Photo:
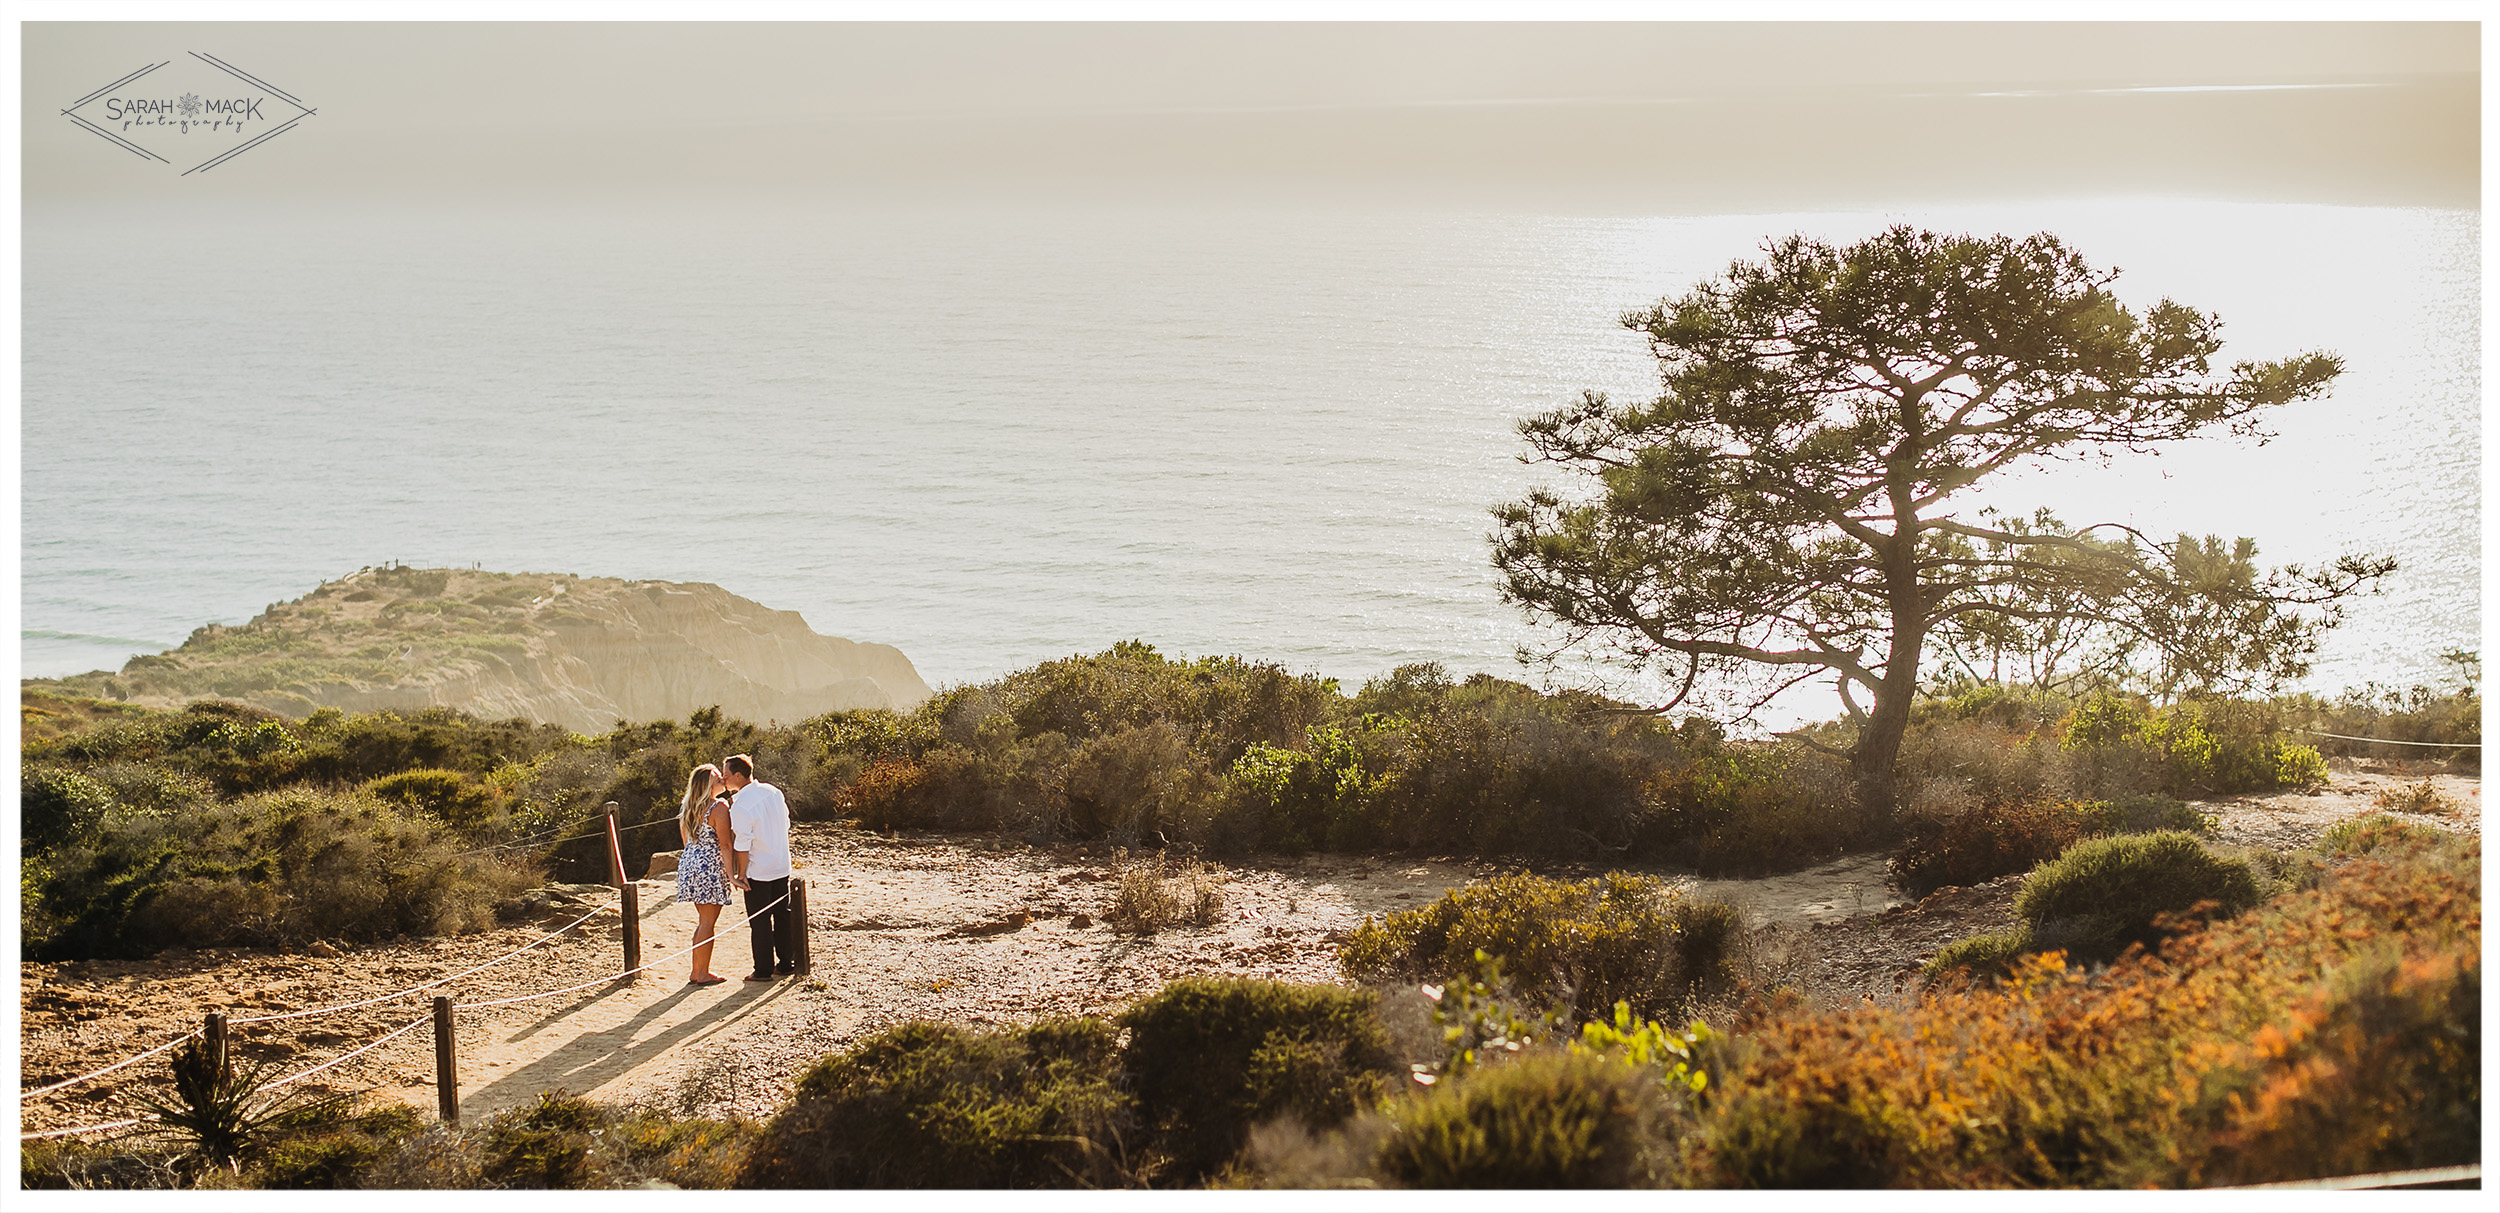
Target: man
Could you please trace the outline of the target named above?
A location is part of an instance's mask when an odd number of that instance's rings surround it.
[[[787,899],[790,872],[789,819],[786,799],[776,786],[755,780],[751,757],[741,754],[724,759],[721,764],[726,785],[731,791],[731,818],[735,836],[729,866],[732,884],[744,892],[744,903],[751,917],[750,934],[754,965],[747,982],[770,981],[795,972],[795,917]],[[758,912],[778,900],[770,911]]]

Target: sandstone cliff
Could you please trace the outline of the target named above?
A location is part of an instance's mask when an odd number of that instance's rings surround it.
[[[72,692],[166,705],[210,695],[244,700],[300,717],[324,705],[354,711],[447,707],[491,718],[521,717],[584,732],[603,732],[620,720],[676,719],[715,704],[733,718],[788,723],[838,709],[879,708],[908,711],[931,693],[909,660],[894,647],[818,635],[796,612],[772,609],[709,584],[391,567],[361,571],[269,609],[243,627],[203,627],[176,651],[132,659],[118,675],[96,673],[58,681]]]

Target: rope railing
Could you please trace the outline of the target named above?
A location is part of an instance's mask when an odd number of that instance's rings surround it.
[[[200,1031],[194,1030],[174,1039],[99,1069],[37,1089],[20,1093],[21,1100],[42,1096],[115,1071],[175,1047],[200,1035]]]
[[[431,1021],[431,1014],[418,1018],[352,1051],[300,1072],[270,1082],[259,1087],[258,1091],[267,1091],[298,1081],[334,1067],[376,1048],[399,1036]]]
[[[453,858],[532,845],[543,835],[537,835],[514,841],[455,853]],[[551,841],[543,844],[551,846],[573,841],[604,836],[606,830],[602,829]],[[673,816],[620,828],[620,834],[657,825],[675,823],[677,819]]]
[[[690,953],[704,944],[698,942],[679,951],[635,967],[575,985],[534,994],[481,1002],[456,1004],[454,1010],[471,1010],[519,1004],[603,985],[647,971],[676,958]],[[713,941],[717,939],[722,930],[747,924],[789,899],[785,893],[736,923],[715,927]]]
[[[590,918],[609,909],[619,910],[624,920],[624,969],[586,982],[531,994],[455,1005],[448,996],[435,995],[431,1014],[405,1023],[364,1044],[321,1063],[254,1088],[253,1095],[310,1078],[377,1049],[431,1021],[435,1027],[436,1080],[443,1118],[455,1124],[459,1119],[454,1012],[523,1004],[633,978],[715,941],[724,928],[717,925],[704,941],[641,964],[636,886],[624,878],[619,834],[674,819],[668,817],[619,830],[614,822],[615,803],[609,803],[607,829],[575,837],[609,836],[611,864],[621,901],[615,906],[595,906],[570,922],[515,949],[455,973],[389,993],[345,1003],[231,1019],[220,1013],[208,1013],[202,1028],[93,1071],[19,1094],[22,1102],[110,1074],[204,1036],[212,1052],[222,1055],[231,1028],[309,1017],[368,1007],[445,986],[516,958],[574,931]],[[795,907],[801,923],[797,945],[796,972],[807,973],[810,967],[805,926],[806,904],[804,882],[793,878],[785,892],[725,929],[748,924],[786,903]],[[113,1130],[163,1119],[151,1116],[18,1135],[22,1141]]]
[[[20,1141],[51,1138],[127,1127],[160,1119],[152,1115],[119,1121],[19,1134]]]
[[[597,914],[617,907],[602,904],[562,927],[504,955],[461,972],[402,990],[359,1001],[331,1006],[229,1020],[230,1025],[239,1026],[306,1017],[369,1006],[451,983],[512,959],[541,946],[565,934]]]
[[[350,1003],[229,1020],[232,1027],[294,1019],[370,1006],[453,982],[510,960],[562,936],[597,914],[618,907],[598,906],[567,924],[515,950],[456,974],[394,992]],[[19,1094],[21,1100],[42,1097],[125,1067],[175,1047],[200,1035],[194,1031],[97,1070]]]
[[[2293,731],[2315,736],[2373,744],[2413,746],[2435,748],[2480,748],[2480,742],[2427,742],[2357,737],[2306,729],[2294,729]]]
[[[429,1022],[429,1016],[422,1016],[355,1049],[307,1069],[272,1081],[255,1088],[254,1093],[266,1092],[310,1077],[343,1064]],[[18,1134],[20,1141],[36,1140],[123,1128],[160,1120],[157,1116],[150,1115],[118,1121]],[[169,1043],[178,1045],[200,1034],[195,1032]],[[127,1065],[127,1061],[110,1068]]]

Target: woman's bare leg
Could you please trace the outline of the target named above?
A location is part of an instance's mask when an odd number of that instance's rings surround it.
[[[713,979],[709,964],[713,948],[715,925],[722,907],[715,905],[696,904],[698,920],[691,957],[691,981],[709,981]]]

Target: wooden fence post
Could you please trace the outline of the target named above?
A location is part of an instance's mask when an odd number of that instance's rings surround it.
[[[452,1004],[449,996],[436,996],[433,1000],[433,1015],[439,1112],[444,1123],[457,1125],[460,1119],[459,1092],[456,1071],[456,1048]]]
[[[611,857],[612,883],[621,890],[627,883],[621,855],[621,841],[617,818],[620,805],[612,801],[603,805]]]
[[[228,1051],[228,1020],[224,1013],[212,1012],[205,1015],[202,1034],[211,1074],[222,1078],[226,1071]]]
[[[790,946],[788,950],[794,957],[794,975],[805,977],[812,972],[812,951],[808,919],[806,881],[794,875],[789,882],[791,934],[795,937],[787,942]]]
[[[620,886],[623,921],[624,979],[635,980],[640,975],[633,971],[641,966],[640,954],[641,946],[638,884],[629,882]]]

